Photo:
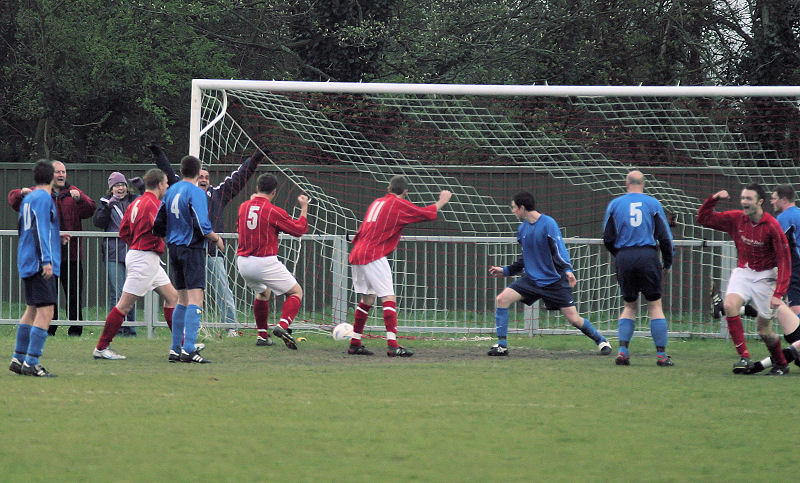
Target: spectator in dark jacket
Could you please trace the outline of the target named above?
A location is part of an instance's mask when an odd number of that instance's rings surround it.
[[[127,180],[123,174],[118,172],[112,172],[108,179],[108,192],[102,197],[93,217],[93,225],[107,232],[118,234],[123,215],[128,207],[138,196],[129,192]],[[125,260],[127,252],[127,244],[117,237],[103,239],[103,252],[108,282],[108,312],[115,306],[121,295],[126,276],[126,269]],[[136,328],[125,326],[120,328],[119,335],[124,336],[136,336]],[[126,314],[126,321],[135,321],[135,307]]]
[[[59,161],[53,161],[53,166],[55,170],[52,195],[58,211],[60,231],[82,231],[82,219],[91,218],[96,208],[95,202],[78,188],[66,182],[67,172],[64,163]],[[67,313],[67,320],[83,320],[83,290],[82,243],[81,237],[73,237],[68,245],[62,245],[61,285],[66,295]],[[15,211],[19,210],[23,197],[31,192],[31,187],[11,190],[8,196],[9,203]],[[83,327],[79,325],[72,325],[67,332],[71,336],[81,336]],[[51,324],[48,331],[50,335],[55,335],[58,326]]]
[[[260,149],[256,149],[255,153],[247,159],[221,183],[215,186],[210,185],[209,171],[201,169],[197,185],[206,192],[208,199],[209,218],[214,232],[219,233],[227,233],[224,221],[224,208],[245,186],[268,151]],[[222,322],[226,324],[229,336],[238,336],[235,301],[228,280],[224,253],[220,252],[214,244],[209,243],[206,270],[207,285],[214,294],[213,301],[222,314]],[[168,160],[161,146],[153,143],[150,147],[156,165],[166,174],[170,185],[180,180]]]

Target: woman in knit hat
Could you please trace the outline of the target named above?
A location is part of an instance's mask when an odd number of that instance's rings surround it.
[[[118,233],[122,218],[126,209],[138,196],[129,192],[128,181],[121,172],[112,172],[108,179],[108,190],[105,196],[101,198],[93,218],[93,224],[104,231]],[[108,281],[108,310],[114,307],[121,295],[123,286],[126,276],[125,259],[127,252],[127,245],[117,237],[112,238],[105,238],[103,242],[104,247],[103,251]],[[121,327],[119,334],[123,336],[136,336],[135,327]],[[135,321],[135,309],[128,312],[126,321]]]

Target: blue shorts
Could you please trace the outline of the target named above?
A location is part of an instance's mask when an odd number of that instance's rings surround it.
[[[539,286],[531,279],[527,275],[523,275],[508,287],[522,295],[521,301],[527,305],[531,305],[539,299],[543,300],[545,307],[549,310],[557,310],[575,305],[573,298],[572,289],[564,276],[558,281],[546,286]]]
[[[41,307],[52,305],[56,305],[58,300],[58,277],[54,276],[49,279],[45,279],[40,272],[30,277],[23,279],[26,305],[30,306]]]
[[[631,247],[620,249],[616,255],[616,274],[624,302],[636,302],[640,292],[647,301],[655,301],[660,299],[662,295],[661,289],[662,281],[662,268],[659,257],[659,250],[655,247]]]
[[[174,286],[176,290],[201,289],[205,289],[205,272],[206,252],[205,247],[192,248],[180,245],[169,244],[168,249],[170,268]]]

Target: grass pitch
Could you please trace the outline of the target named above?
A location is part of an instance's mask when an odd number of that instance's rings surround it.
[[[656,367],[650,339],[634,339],[630,367],[616,367],[612,356],[600,356],[585,337],[555,336],[511,339],[509,358],[489,358],[485,354],[493,341],[404,341],[416,354],[412,359],[388,359],[381,340],[365,341],[377,353],[371,357],[346,356],[346,345],[319,334],[294,334],[309,338],[294,352],[279,343],[272,347],[255,347],[253,336],[208,340],[204,355],[215,362],[209,365],[170,364],[166,360],[169,343],[165,331],[156,338],[116,338],[114,346],[128,361],[94,361],[91,356],[99,328],[86,328],[82,338],[50,337],[41,363],[60,377],[45,379],[17,376],[4,369],[0,377],[0,433],[5,448],[0,454],[0,480],[5,481],[468,481],[488,480],[539,481],[789,481],[787,462],[796,460],[793,414],[796,405],[799,368],[787,377],[734,376],[729,369],[737,358],[730,342],[715,340],[671,340],[668,350],[677,364],[671,368]],[[13,327],[0,328],[0,344],[9,359],[14,345]],[[754,355],[766,352],[760,342],[749,341]]]

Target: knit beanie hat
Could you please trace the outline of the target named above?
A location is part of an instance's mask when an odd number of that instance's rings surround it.
[[[128,183],[124,175],[118,172],[112,172],[108,179],[108,187],[110,188],[119,183],[124,183],[127,185]]]

